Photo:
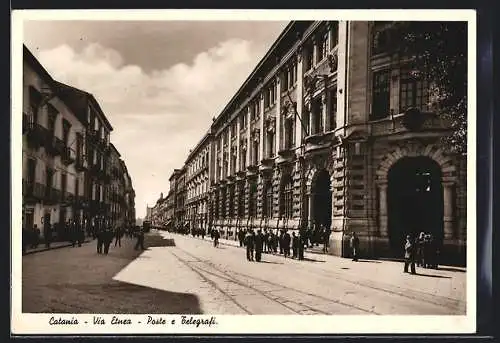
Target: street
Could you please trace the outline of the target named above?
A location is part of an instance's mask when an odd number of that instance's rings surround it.
[[[122,238],[122,247],[111,248],[108,256],[96,254],[95,241],[80,248],[65,248],[23,256],[23,312],[97,313],[234,314],[380,314],[465,315],[466,271],[458,268],[443,268],[439,270],[417,268],[418,275],[403,274],[401,263],[388,261],[364,260],[357,262],[332,256],[306,253],[306,260],[298,261],[278,255],[263,254],[263,262],[247,262],[244,249],[225,244],[215,248],[210,241],[171,233],[154,231],[146,236],[146,251],[140,252],[133,249],[134,239]]]

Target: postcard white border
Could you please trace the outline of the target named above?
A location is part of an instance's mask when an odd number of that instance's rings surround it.
[[[273,334],[311,333],[326,334],[356,334],[437,333],[454,334],[475,332],[476,325],[476,184],[476,13],[472,10],[153,10],[14,10],[12,14],[12,74],[11,169],[12,198],[11,283],[11,326],[13,334],[138,334],[142,333],[157,334],[165,333],[194,334],[222,334],[227,333],[248,334],[252,333]],[[298,20],[329,20],[434,20],[467,21],[469,45],[468,58],[468,135],[467,188],[467,307],[465,316],[353,316],[286,316],[216,316],[218,325],[201,329],[191,326],[167,325],[159,327],[136,324],[125,326],[108,324],[103,326],[85,325],[49,325],[49,318],[58,314],[30,314],[21,312],[22,255],[21,251],[22,201],[22,183],[18,175],[22,175],[22,120],[18,114],[22,112],[22,90],[23,22],[29,20],[206,20],[230,21],[251,20],[281,21]],[[93,314],[65,314],[64,318],[75,317],[81,323],[87,321],[91,324]],[[137,321],[143,321],[148,315],[122,315]],[[165,315],[169,319],[181,318],[177,315]],[[210,314],[196,317],[210,319]],[[103,315],[109,322],[112,315]]]

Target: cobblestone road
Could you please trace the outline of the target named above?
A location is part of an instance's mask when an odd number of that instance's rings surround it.
[[[121,248],[112,248],[108,256],[95,254],[95,242],[80,248],[67,248],[35,254],[23,257],[23,312],[114,313],[295,314],[465,314],[465,285],[466,273],[457,269],[429,270],[418,269],[419,275],[403,274],[401,263],[375,261],[355,262],[335,257],[309,254],[307,261],[298,261],[265,254],[261,263],[246,261],[244,249],[226,245],[214,248],[209,241],[164,232],[147,236],[147,244],[151,248],[140,254],[133,250],[133,241],[125,239]]]

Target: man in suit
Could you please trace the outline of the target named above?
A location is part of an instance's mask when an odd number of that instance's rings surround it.
[[[415,265],[415,245],[413,241],[412,243],[411,236],[407,234],[406,240],[405,247],[404,245],[405,253],[405,257],[404,272],[406,273],[408,272],[408,268],[410,265],[411,274],[416,274]]]

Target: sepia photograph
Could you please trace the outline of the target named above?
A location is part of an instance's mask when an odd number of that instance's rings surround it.
[[[148,14],[131,11],[13,11],[12,62],[13,67],[12,148],[12,329],[17,333],[351,333],[433,332],[456,333],[474,332],[476,272],[475,229],[475,11],[276,11],[156,11]]]

